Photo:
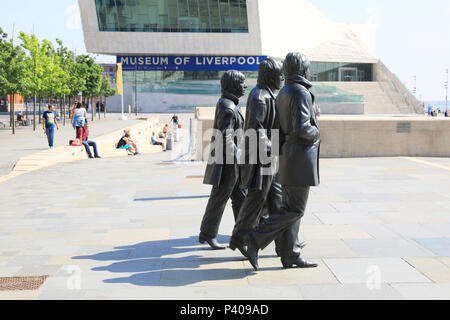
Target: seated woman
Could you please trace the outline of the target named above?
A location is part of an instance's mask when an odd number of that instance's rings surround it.
[[[166,124],[163,129],[163,131],[158,133],[159,138],[163,139],[166,138],[167,138],[167,134],[169,133],[168,125]]]
[[[20,125],[25,126],[26,124],[26,118],[22,111],[20,111],[17,115],[17,121],[18,121]]]
[[[152,133],[151,141],[152,145],[156,145],[161,146],[163,151],[166,151],[165,144],[163,142],[159,142],[156,137],[155,132]]]
[[[128,129],[124,130],[124,135],[121,140],[125,141],[125,145],[124,145],[119,148],[125,149],[130,153],[133,155],[137,155],[140,154],[138,150],[137,146],[133,140],[132,141],[130,131],[131,130]]]

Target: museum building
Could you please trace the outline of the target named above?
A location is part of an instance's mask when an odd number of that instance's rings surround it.
[[[125,104],[140,112],[192,112],[196,106],[214,106],[220,93],[219,79],[224,71],[233,69],[242,71],[246,76],[250,88],[256,84],[258,64],[269,56],[282,61],[288,52],[297,51],[305,53],[311,59],[311,79],[314,83],[314,91],[323,113],[340,114],[383,114],[416,113],[421,109],[418,101],[375,55],[375,26],[368,24],[347,24],[335,22],[325,16],[307,0],[79,0],[85,43],[88,52],[115,56],[123,66]],[[110,97],[108,103],[110,111],[120,111],[120,97]]]

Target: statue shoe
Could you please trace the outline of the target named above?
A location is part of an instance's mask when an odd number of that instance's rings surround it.
[[[302,242],[301,241],[299,245],[300,249],[306,248],[305,247],[307,246],[307,242],[305,241]],[[279,250],[276,246],[275,251],[277,256],[280,257],[281,257],[280,252],[279,254]]]
[[[234,250],[238,249],[244,257],[247,257],[247,246],[240,244],[235,241],[234,242],[232,238],[230,241],[230,245],[229,246],[231,250],[236,251]]]
[[[214,238],[208,237],[201,233],[199,237],[199,242],[202,244],[208,243],[213,250],[225,250],[227,246],[223,246],[219,244],[216,238]]]
[[[255,271],[258,271],[259,266],[258,263],[258,253],[260,249],[255,242],[251,236],[249,236],[248,240],[247,253],[247,257],[249,260]]]
[[[315,268],[319,265],[316,263],[310,262],[301,257],[287,257],[281,259],[283,267],[286,269],[295,268]]]

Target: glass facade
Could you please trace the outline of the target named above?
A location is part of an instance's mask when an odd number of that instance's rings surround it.
[[[215,106],[221,94],[221,90],[220,79],[223,73],[223,71],[126,71],[123,73],[126,96],[127,91],[133,101],[137,97],[139,109],[154,112],[193,112],[195,107],[204,106]],[[242,72],[246,77],[246,81],[248,88],[245,96],[240,99],[241,106],[245,106],[247,97],[251,90],[256,84],[257,72]],[[134,102],[130,102],[134,107]]]
[[[315,100],[317,104],[326,103],[332,103],[336,104],[343,103],[364,103],[364,96],[352,93],[346,91],[333,86],[326,85],[322,84],[315,84],[311,90],[315,94],[316,99]]]
[[[311,79],[313,81],[373,81],[373,64],[359,64],[337,63],[316,62],[312,62],[310,67]]]
[[[133,92],[144,93],[163,93],[197,95],[206,95],[221,96],[221,91],[220,80],[224,72],[220,71],[135,71],[127,71],[123,73],[124,83],[133,87]],[[253,84],[257,78],[257,72],[242,72],[246,77],[247,84]],[[251,89],[249,86],[247,94]]]
[[[99,31],[142,32],[191,32],[214,33],[248,33],[248,26],[247,7],[246,0],[95,0],[99,27]]]

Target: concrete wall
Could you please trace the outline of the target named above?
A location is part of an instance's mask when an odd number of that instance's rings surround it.
[[[365,114],[365,107],[364,103],[320,103],[321,114],[324,115],[361,115]]]
[[[406,156],[429,157],[450,157],[450,118],[432,118],[416,116],[402,117],[340,116],[325,116],[319,118],[322,142],[321,153],[322,158],[380,157]],[[203,134],[213,126],[214,108],[197,108],[196,113],[197,126],[196,137],[196,148],[197,160],[207,160],[209,142],[211,137]]]
[[[372,157],[406,156],[429,157],[450,157],[450,119],[440,118],[412,117],[374,117],[341,118],[337,117],[323,117],[319,121],[323,143],[322,148],[322,157],[327,158]]]

